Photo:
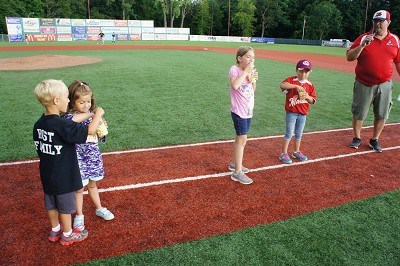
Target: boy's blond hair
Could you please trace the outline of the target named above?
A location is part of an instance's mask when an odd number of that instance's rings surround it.
[[[42,105],[46,107],[47,106],[51,105],[52,102],[55,97],[61,97],[63,93],[68,92],[68,88],[67,87],[61,80],[57,80],[49,79],[50,80],[45,80],[41,82],[35,87],[34,92],[36,97]]]

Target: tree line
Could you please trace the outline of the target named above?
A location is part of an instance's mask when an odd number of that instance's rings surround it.
[[[13,0],[11,1],[0,1],[0,33],[7,33],[5,17],[73,18],[137,20],[154,20],[155,27],[183,27],[191,29],[191,34],[198,35],[229,36],[245,36],[323,40],[334,38],[354,40],[357,36],[372,27],[372,16],[377,10],[384,9],[390,11],[392,23],[388,29],[400,36],[400,0],[248,0],[61,0]]]

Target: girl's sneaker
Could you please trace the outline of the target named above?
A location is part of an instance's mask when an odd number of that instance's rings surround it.
[[[107,208],[103,207],[100,209],[95,211],[96,215],[104,219],[105,220],[110,220],[114,219],[114,216]]]
[[[236,175],[234,171],[231,176],[231,180],[239,182],[243,184],[247,184],[246,185],[254,183],[252,182],[254,181],[242,172],[240,172],[237,174]]]
[[[73,226],[73,228],[78,230],[83,231],[85,229],[84,220],[84,215],[76,215],[74,219]]]
[[[308,158],[300,151],[296,152],[295,151],[292,155],[292,157],[299,160],[303,162],[308,160]]]
[[[280,160],[285,164],[291,164],[292,162],[292,161],[287,153],[283,153],[279,156],[279,160]]]
[[[235,166],[231,161],[228,167],[229,170],[231,171],[235,171]],[[243,166],[242,167],[242,172],[245,173],[249,173],[250,171],[251,170]]]
[[[67,237],[63,234],[61,235],[60,244],[65,246],[73,244],[73,243],[82,241],[86,239],[88,235],[88,231],[86,230],[73,230],[73,231],[70,236]]]

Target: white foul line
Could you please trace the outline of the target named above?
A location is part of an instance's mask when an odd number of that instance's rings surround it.
[[[99,192],[109,192],[121,190],[125,190],[136,189],[145,187],[156,186],[167,184],[178,183],[198,180],[212,178],[227,176],[231,175],[232,172],[222,172],[224,173],[219,173],[204,175],[188,177],[158,181],[156,181],[145,183],[140,183],[128,185],[105,188],[99,189]],[[278,169],[280,168],[297,166],[303,164],[307,164],[331,160],[348,157],[362,155],[370,153],[375,153],[375,151],[371,150],[369,151],[365,151],[326,157],[315,159],[310,160],[303,162],[297,162],[290,164],[281,164],[251,169],[251,172],[255,172],[264,171],[272,169]],[[391,150],[400,149],[400,146],[395,146],[393,147],[384,148],[383,151],[387,151]],[[87,191],[84,192],[87,194]]]
[[[129,153],[133,153],[153,151],[161,150],[174,149],[199,146],[219,144],[228,143],[234,142],[234,140],[223,140],[221,141],[216,141],[197,143],[186,144],[166,146],[158,147],[144,148],[128,150],[120,151],[106,152],[102,154],[103,156],[114,155]],[[40,162],[37,158],[33,160],[28,160],[12,162],[8,162],[0,163],[0,167],[4,166],[17,165],[36,163]],[[335,129],[319,131],[309,132],[303,133],[303,135],[322,134],[320,133],[338,132],[343,131],[352,130],[352,128],[344,128],[340,129]],[[280,138],[284,135],[276,135],[272,136],[259,137],[249,138],[248,141],[261,140],[267,139]],[[391,126],[400,125],[400,123],[391,123],[384,126]],[[367,126],[362,129],[372,128],[374,126]]]

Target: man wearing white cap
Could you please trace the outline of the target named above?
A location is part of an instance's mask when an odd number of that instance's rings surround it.
[[[400,75],[400,63],[399,40],[398,36],[390,32],[388,28],[391,22],[389,12],[385,10],[380,10],[375,13],[373,17],[373,27],[370,31],[363,34],[358,37],[347,51],[346,55],[348,61],[358,60],[355,70],[356,75],[354,84],[352,108],[354,137],[349,147],[357,149],[360,145],[361,141],[361,129],[364,121],[367,116],[370,106],[373,105],[374,117],[374,129],[372,137],[369,142],[368,146],[377,152],[383,152],[378,140],[388,117],[392,104],[392,94],[393,84],[392,80],[394,62],[397,71]]]

